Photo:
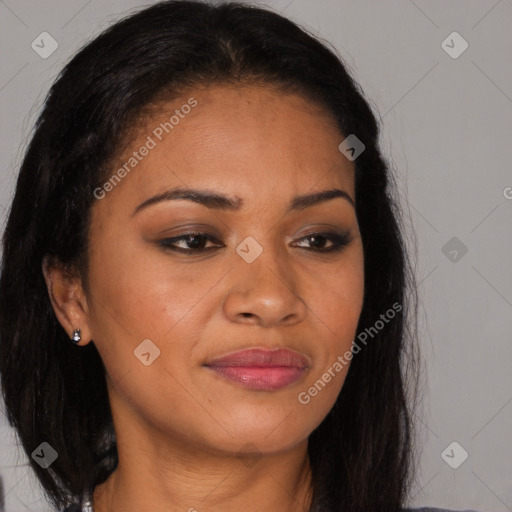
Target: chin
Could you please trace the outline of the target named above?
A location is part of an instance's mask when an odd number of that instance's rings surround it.
[[[307,439],[311,431],[308,425],[298,425],[296,419],[288,421],[282,417],[276,418],[268,417],[264,419],[260,418],[254,418],[247,422],[235,423],[231,423],[231,428],[227,429],[229,433],[216,439],[210,439],[210,442],[222,451],[238,454],[257,455],[268,455],[289,450],[296,446]]]

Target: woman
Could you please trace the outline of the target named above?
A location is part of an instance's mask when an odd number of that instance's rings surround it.
[[[402,511],[413,479],[414,453],[412,416],[417,380],[414,279],[407,260],[388,170],[379,152],[377,123],[361,92],[335,54],[295,24],[269,11],[240,5],[173,1],[158,3],[115,24],[76,54],[52,87],[24,159],[3,240],[4,259],[0,283],[0,367],[7,414],[51,503],[59,510],[108,511]]]

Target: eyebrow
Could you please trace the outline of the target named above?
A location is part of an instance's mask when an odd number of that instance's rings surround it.
[[[206,207],[211,209],[231,211],[237,211],[243,206],[244,202],[242,198],[231,198],[221,194],[206,190],[202,190],[187,188],[174,188],[152,197],[144,201],[135,208],[132,217],[142,210],[159,203],[171,200],[189,200],[201,204]],[[296,196],[290,203],[287,212],[302,210],[328,200],[336,198],[342,198],[346,200],[355,208],[355,203],[349,194],[343,190],[337,188],[319,192]]]

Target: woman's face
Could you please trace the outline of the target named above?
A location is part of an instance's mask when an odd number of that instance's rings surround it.
[[[328,413],[340,392],[348,367],[332,372],[337,359],[351,348],[363,302],[363,250],[354,207],[354,167],[337,148],[344,137],[320,106],[295,95],[285,94],[269,88],[216,86],[196,89],[169,104],[162,104],[123,157],[112,168],[113,184],[97,192],[90,231],[88,291],[85,325],[106,366],[110,398],[116,429],[135,424],[141,432],[154,432],[187,446],[229,453],[255,451],[264,454],[289,449],[306,439]],[[212,366],[213,360],[227,354],[253,348],[272,350],[279,348],[289,349],[307,364],[306,368],[284,352],[256,352],[256,359],[235,358],[229,364],[238,366]],[[226,197],[205,203],[184,199],[171,199],[171,190],[179,188]],[[316,202],[296,201],[297,197],[337,189],[347,194]],[[346,234],[349,242],[338,251],[329,251]],[[140,205],[162,194],[161,200]],[[187,240],[187,232],[201,233]]]

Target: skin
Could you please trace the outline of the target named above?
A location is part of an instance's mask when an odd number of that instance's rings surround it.
[[[117,470],[94,493],[95,511],[210,511],[307,511],[311,498],[311,475],[307,452],[308,436],[326,416],[343,386],[348,364],[306,405],[299,402],[298,394],[309,389],[352,345],[364,296],[363,249],[354,207],[347,198],[334,198],[287,214],[288,205],[295,196],[336,188],[345,191],[355,203],[354,166],[337,149],[344,138],[324,108],[300,96],[261,86],[234,87],[218,85],[190,90],[187,95],[159,107],[129,148],[137,150],[156,127],[192,96],[199,104],[174,127],[125,178],[93,206],[89,254],[89,274],[86,281],[46,264],[42,266],[55,313],[70,338],[74,328],[81,328],[83,346],[93,340],[104,362],[120,460]],[[305,355],[311,365],[300,380],[276,391],[252,390],[227,380],[202,365],[211,358],[240,349],[286,347]],[[164,201],[132,214],[137,206],[145,200],[175,186],[210,190],[244,201],[238,211],[211,209],[187,199]],[[206,241],[203,246],[217,248],[199,255],[180,254],[158,245],[160,240],[181,235],[192,229],[212,235],[216,241]],[[328,238],[309,240],[306,234],[348,231],[352,240],[338,252],[320,252],[334,243]],[[146,367],[133,353],[144,339],[149,339],[160,349],[160,356]],[[264,251],[249,264],[234,249],[250,235]],[[184,249],[195,247],[182,240],[173,244]],[[127,160],[126,154],[112,168],[113,172]]]

